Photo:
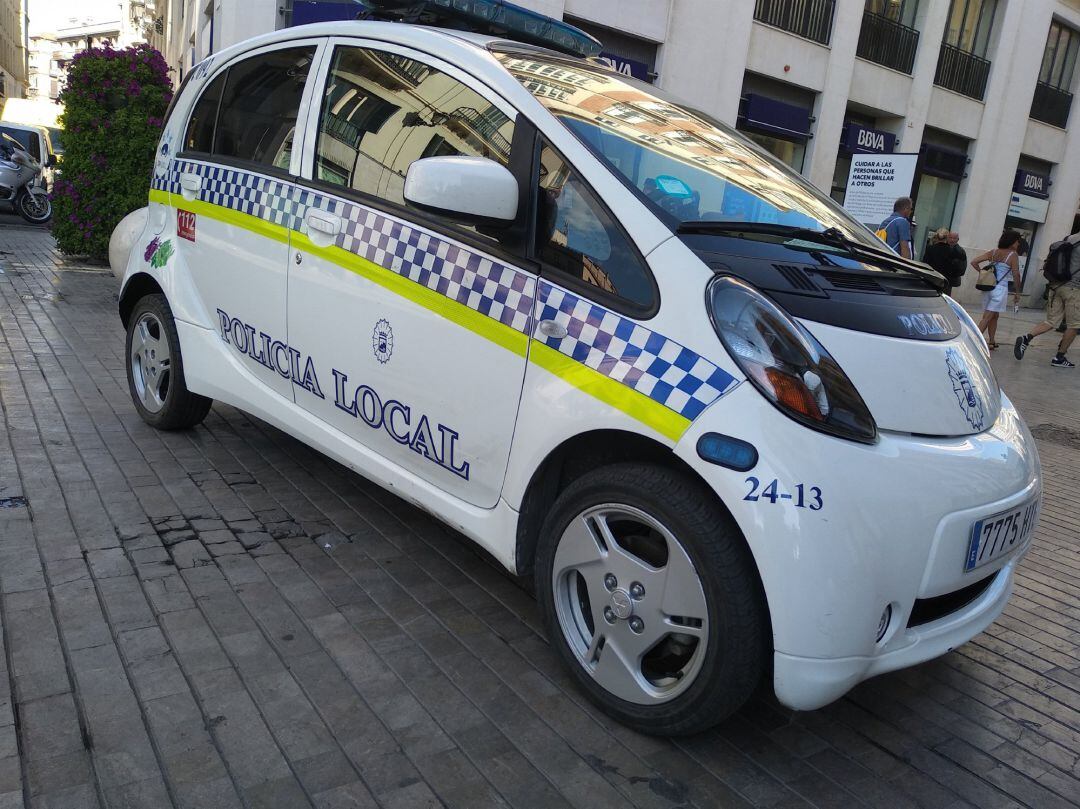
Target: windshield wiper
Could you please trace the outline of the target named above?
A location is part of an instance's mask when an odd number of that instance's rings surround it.
[[[918,276],[939,290],[944,288],[946,279],[934,270],[926,269],[898,255],[884,245],[879,248],[852,239],[836,228],[829,228],[819,231],[802,227],[772,223],[701,220],[690,220],[681,223],[676,230],[679,234],[738,233],[759,233],[779,236],[792,240],[807,241],[840,248],[853,257],[862,259],[895,272],[905,272]]]

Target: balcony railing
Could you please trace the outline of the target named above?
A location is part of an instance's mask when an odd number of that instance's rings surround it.
[[[915,29],[889,19],[881,15],[866,11],[864,13],[856,56],[908,74],[912,74],[920,33]]]
[[[991,62],[954,46],[942,43],[934,82],[937,85],[981,101],[985,92]]]
[[[1035,91],[1030,116],[1032,118],[1065,129],[1068,120],[1073,98],[1073,94],[1042,82],[1038,82]]]
[[[777,27],[794,34],[824,44],[829,44],[836,0],[756,0],[754,18],[763,23]]]

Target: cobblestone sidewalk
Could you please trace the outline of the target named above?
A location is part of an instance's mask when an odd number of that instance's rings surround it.
[[[0,230],[0,659],[0,807],[423,807],[831,807],[1070,807],[1080,803],[1080,558],[1079,546],[1080,372],[1049,368],[1054,339],[1046,335],[1017,363],[1004,348],[994,360],[1004,386],[1039,435],[1047,489],[1041,526],[1005,615],[982,636],[939,660],[869,682],[820,712],[791,713],[763,696],[713,733],[672,742],[635,735],[588,708],[565,677],[539,631],[535,605],[525,591],[453,532],[281,433],[231,408],[216,405],[203,427],[181,435],[157,433],[140,422],[128,399],[112,275],[61,262],[45,232],[11,227]],[[1011,340],[1027,321],[1004,318],[1000,340]]]

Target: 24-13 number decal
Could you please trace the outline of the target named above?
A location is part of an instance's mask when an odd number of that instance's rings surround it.
[[[794,494],[780,491],[780,485],[777,479],[774,479],[761,489],[761,482],[757,477],[750,476],[744,481],[751,487],[743,501],[757,502],[767,499],[772,505],[781,500],[791,500],[797,508],[807,508],[815,511],[823,508],[822,492],[820,488],[799,483],[794,486]]]

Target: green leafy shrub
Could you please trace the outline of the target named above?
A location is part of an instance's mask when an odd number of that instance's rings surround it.
[[[52,190],[54,209],[52,231],[62,252],[106,259],[110,234],[116,225],[128,213],[146,204],[156,147],[173,90],[167,66],[159,51],[143,44],[116,51],[107,45],[84,50],[73,57],[60,98],[65,110],[60,118],[65,148],[60,177]]]

